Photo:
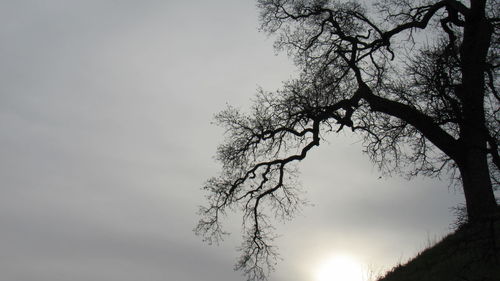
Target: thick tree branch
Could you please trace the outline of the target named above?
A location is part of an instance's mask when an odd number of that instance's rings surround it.
[[[453,159],[458,160],[460,156],[459,142],[447,133],[436,124],[432,118],[407,105],[380,97],[376,95],[366,86],[361,88],[361,95],[369,104],[373,111],[381,112],[400,119],[403,120],[417,129],[430,141]]]

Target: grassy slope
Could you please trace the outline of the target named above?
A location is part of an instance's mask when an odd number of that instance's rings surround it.
[[[500,281],[500,216],[486,223],[464,226],[433,246],[423,251],[413,259],[404,265],[400,265],[394,268],[378,281],[472,281]]]

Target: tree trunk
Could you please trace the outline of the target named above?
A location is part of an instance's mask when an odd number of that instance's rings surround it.
[[[492,26],[485,18],[485,0],[471,0],[471,9],[470,14],[466,16],[464,30],[464,38],[460,50],[460,54],[462,73],[462,86],[458,93],[463,105],[463,119],[460,124],[460,138],[462,149],[457,163],[461,174],[469,221],[477,221],[487,217],[495,211],[497,206],[490,178],[487,159],[487,145],[484,104],[486,59],[491,42]]]
[[[459,165],[459,169],[461,174],[464,193],[466,201],[467,212],[469,221],[474,222],[490,217],[496,210],[497,206],[489,174],[485,153],[476,153],[472,151],[465,156],[467,158],[464,164]]]

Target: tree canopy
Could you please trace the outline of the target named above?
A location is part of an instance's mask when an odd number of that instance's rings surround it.
[[[419,175],[432,176],[450,173],[463,188],[469,220],[474,221],[484,219],[498,208],[494,192],[500,181],[499,133],[499,115],[498,70],[500,54],[500,3],[495,0],[471,0],[467,2],[455,0],[382,0],[369,2],[321,0],[259,0],[261,30],[276,36],[276,49],[289,53],[300,70],[298,77],[284,83],[280,90],[273,92],[259,90],[251,111],[246,114],[230,106],[215,116],[218,123],[227,129],[226,140],[217,150],[217,159],[222,165],[222,174],[206,181],[207,206],[200,209],[201,218],[196,230],[210,241],[218,241],[222,236],[221,220],[226,212],[236,209],[242,210],[245,234],[236,268],[244,271],[249,280],[264,280],[275,262],[276,251],[272,243],[273,238],[271,218],[290,219],[301,203],[295,178],[296,163],[306,157],[309,151],[320,144],[326,135],[348,130],[362,138],[364,150],[378,167],[385,172],[400,172],[410,177]]]

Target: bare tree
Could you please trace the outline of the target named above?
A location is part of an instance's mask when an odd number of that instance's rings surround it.
[[[258,0],[263,31],[276,35],[276,49],[288,52],[301,70],[299,77],[285,83],[279,92],[267,92],[260,90],[250,113],[245,114],[231,107],[219,113],[215,119],[227,129],[227,140],[218,148],[217,156],[223,167],[221,175],[208,180],[204,188],[208,193],[208,206],[200,209],[201,219],[195,231],[212,241],[222,237],[221,219],[227,210],[242,209],[245,234],[241,258],[235,267],[245,272],[249,280],[265,279],[275,260],[271,219],[275,216],[287,220],[301,205],[294,178],[294,164],[303,159],[312,148],[319,145],[324,135],[349,129],[363,139],[366,153],[384,172],[398,171],[411,177],[416,175],[437,176],[445,172],[454,172],[464,191],[469,222],[478,221],[491,215],[497,208],[494,190],[499,181],[500,158],[498,153],[499,133],[499,116],[498,71],[500,52],[500,3],[496,0],[472,0],[468,2],[455,0],[382,0],[370,5],[352,1],[316,0]]]

